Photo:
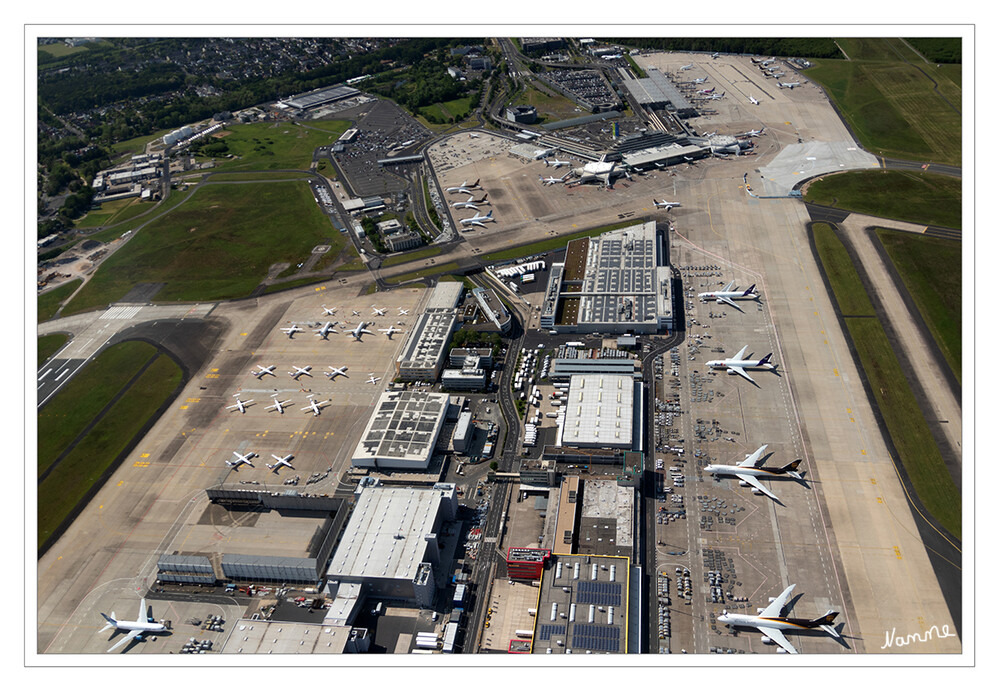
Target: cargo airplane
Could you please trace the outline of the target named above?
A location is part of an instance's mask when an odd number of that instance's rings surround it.
[[[484,221],[492,221],[496,220],[492,216],[492,211],[488,211],[490,212],[484,216],[477,213],[473,217],[466,219],[460,219],[460,223],[463,225],[476,225],[485,228]]]
[[[792,89],[798,86],[800,86],[800,82],[778,82],[778,87]]]
[[[356,341],[361,341],[361,335],[367,333],[365,334],[375,335],[371,331],[366,329],[367,323],[362,321],[352,330],[343,332],[349,334],[353,336]]]
[[[747,369],[759,369],[771,371],[776,371],[778,365],[771,363],[772,352],[761,359],[745,360],[742,359],[748,349],[748,345],[742,348],[734,357],[725,359],[707,361],[706,366],[713,369],[725,369],[728,374],[737,374],[745,378],[755,385],[757,383],[744,371]]]
[[[445,188],[445,191],[451,193],[461,193],[472,194],[472,189],[479,189],[479,179],[469,185],[465,180],[459,186],[455,187]]]
[[[324,340],[328,340],[328,335],[331,333],[337,333],[333,328],[333,322],[326,322],[324,326],[318,329],[313,332],[317,334]]]
[[[722,289],[718,291],[711,291],[700,293],[698,297],[703,301],[714,300],[719,304],[726,303],[741,310],[734,301],[736,299],[742,299],[759,300],[759,294],[755,292],[755,283],[744,291],[734,290],[736,281],[732,281]]]
[[[140,602],[140,609],[137,621],[117,620],[113,610],[110,617],[102,612],[101,616],[108,622],[98,633],[111,629],[129,632],[125,636],[105,652],[110,652],[132,641],[140,641],[145,634],[167,633],[167,629],[164,624],[152,621],[146,606],[146,601],[143,597]]]
[[[738,614],[725,611],[717,618],[718,622],[734,627],[756,628],[763,634],[762,639],[763,644],[774,643],[781,647],[779,651],[797,655],[797,650],[791,645],[782,632],[786,630],[799,632],[819,629],[836,638],[842,637],[832,624],[839,613],[831,610],[819,618],[811,620],[782,616],[782,612],[795,585],[793,584],[786,589],[765,608],[759,610],[757,615]]]
[[[778,497],[764,487],[757,478],[764,477],[771,478],[775,477],[786,476],[799,480],[803,479],[797,470],[801,462],[801,458],[779,468],[760,467],[756,466],[768,445],[764,445],[751,454],[748,454],[744,460],[735,466],[711,464],[705,467],[705,471],[713,475],[730,475],[739,479],[740,486],[752,486],[754,494],[764,494],[773,499],[779,501]]]

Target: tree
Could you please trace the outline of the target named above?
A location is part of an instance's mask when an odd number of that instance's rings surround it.
[[[498,462],[494,460],[494,461],[490,462],[489,466],[490,470],[495,471],[498,469]]]

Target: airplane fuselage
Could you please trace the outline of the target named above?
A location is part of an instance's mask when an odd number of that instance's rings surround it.
[[[711,368],[717,369],[738,367],[744,369],[773,370],[777,367],[769,362],[761,364],[759,360],[742,360],[726,359],[724,360],[718,360],[708,361],[705,365]]]

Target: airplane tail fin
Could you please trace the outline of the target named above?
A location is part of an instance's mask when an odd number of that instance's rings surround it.
[[[757,366],[761,366],[769,364],[776,368],[776,365],[771,362],[772,353],[769,353],[758,362]]]
[[[753,284],[745,291],[743,295],[747,296],[753,293],[755,289],[756,285],[757,284]]]
[[[110,616],[101,612],[101,616],[106,620],[108,624],[105,628],[116,625],[116,619],[115,614],[113,610]]]
[[[798,459],[784,466],[780,470],[783,472],[796,479],[801,479],[801,477],[797,470],[803,459]]]
[[[840,635],[839,632],[834,628],[833,623],[839,613],[830,609],[825,615],[814,620],[810,623],[816,627],[819,628],[833,636],[839,639]]]

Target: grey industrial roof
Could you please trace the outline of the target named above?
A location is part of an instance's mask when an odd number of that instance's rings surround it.
[[[391,458],[403,460],[429,460],[438,433],[446,414],[449,398],[447,394],[416,391],[388,391],[382,393],[354,454],[354,458]]]
[[[343,85],[339,85],[298,95],[281,102],[287,105],[299,109],[305,109],[326,103],[332,101],[349,97],[361,92],[355,88]]]
[[[634,420],[634,381],[633,376],[594,374],[572,376],[568,395],[564,404],[566,415],[562,430],[562,444],[567,445],[610,446],[628,448],[632,447]]]

